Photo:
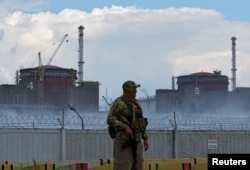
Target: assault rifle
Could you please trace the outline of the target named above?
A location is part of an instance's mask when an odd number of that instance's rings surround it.
[[[133,108],[133,115],[131,124],[128,120],[128,124],[131,129],[133,133],[133,136],[130,136],[129,140],[125,142],[122,146],[122,148],[126,148],[130,146],[131,146],[133,157],[134,160],[132,170],[136,169],[135,168],[137,157],[137,142],[135,140],[135,131],[134,127],[135,123],[135,106],[132,102]]]
[[[130,140],[128,140],[124,143],[122,144],[122,148],[124,149],[128,147],[131,147],[134,161],[133,163],[133,167],[132,170],[135,169],[135,166],[137,158],[137,148],[138,144],[135,140],[134,130],[132,128],[133,134],[133,139],[131,135],[129,139]]]

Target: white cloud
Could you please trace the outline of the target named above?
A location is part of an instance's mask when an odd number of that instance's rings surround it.
[[[145,94],[151,95],[155,95],[155,89],[171,88],[171,75],[178,76],[183,73],[191,73],[200,71],[213,72],[215,69],[222,70],[222,74],[226,75],[230,77],[231,61],[231,37],[235,36],[238,38],[236,47],[237,51],[237,86],[249,86],[250,82],[244,78],[248,76],[249,50],[250,35],[246,34],[250,25],[249,23],[235,22],[231,22],[224,19],[222,14],[216,11],[194,8],[171,8],[155,10],[143,9],[139,9],[135,7],[123,7],[113,6],[100,9],[95,9],[90,13],[83,11],[71,9],[66,9],[57,14],[40,12],[40,13],[29,14],[22,12],[5,13],[0,21],[0,46],[1,60],[0,67],[1,71],[0,84],[13,83],[15,70],[21,67],[31,67],[33,62],[37,60],[37,53],[41,51],[43,63],[46,63],[55,49],[52,42],[58,42],[66,33],[69,34],[68,39],[68,43],[64,43],[56,55],[51,64],[67,68],[71,68],[78,69],[78,28],[81,24],[85,27],[84,34],[84,80],[98,81],[102,84],[100,87],[100,96],[104,96],[107,90],[108,96],[113,99],[121,94],[121,84],[128,79],[133,79],[142,85],[143,90],[138,90],[138,97],[145,97]]]

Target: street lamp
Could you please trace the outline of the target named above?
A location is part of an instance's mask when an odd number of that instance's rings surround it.
[[[82,129],[83,131],[84,127],[83,119],[77,111],[75,107],[76,106],[71,105],[73,104],[68,104],[68,107],[75,112],[80,119],[81,119]]]

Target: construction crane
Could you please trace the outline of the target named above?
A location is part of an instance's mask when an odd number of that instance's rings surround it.
[[[44,75],[46,68],[47,67],[42,65],[41,56],[40,51],[39,53],[39,66],[38,73],[39,71],[38,87],[38,103],[39,105],[43,105],[44,95]],[[60,48],[63,43],[68,35],[69,34],[65,34],[64,36],[58,45],[51,57],[50,57],[48,62],[47,65],[50,65],[51,62]]]
[[[68,35],[69,34],[65,34],[61,41],[58,45],[56,49],[50,58],[47,64],[48,65],[50,65],[51,62],[60,48],[63,43]]]

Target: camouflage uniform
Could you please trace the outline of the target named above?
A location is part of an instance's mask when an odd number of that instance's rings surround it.
[[[116,99],[113,103],[110,109],[107,119],[108,124],[116,129],[116,133],[114,143],[114,170],[131,170],[133,165],[134,160],[132,152],[132,148],[130,147],[123,148],[122,146],[125,142],[130,140],[130,136],[127,136],[125,132],[125,127],[128,125],[133,132],[133,137],[137,144],[137,156],[135,167],[136,170],[143,170],[143,146],[141,140],[148,138],[146,131],[146,127],[147,123],[146,119],[143,117],[143,113],[140,105],[137,100],[133,99],[126,98],[125,96],[121,96]],[[134,112],[134,118],[132,117]],[[133,122],[134,119],[134,124]]]
[[[109,112],[108,119],[107,121],[109,125],[114,127],[116,130],[116,139],[125,141],[129,140],[129,136],[127,136],[124,132],[125,126],[128,125],[132,128],[133,121],[132,123],[133,115],[133,106],[135,110],[135,115],[134,132],[135,136],[134,136],[136,141],[139,142],[143,139],[147,139],[146,127],[146,123],[147,123],[144,117],[143,116],[142,110],[139,104],[136,100],[132,100],[128,99],[123,96],[121,96],[115,100]]]

